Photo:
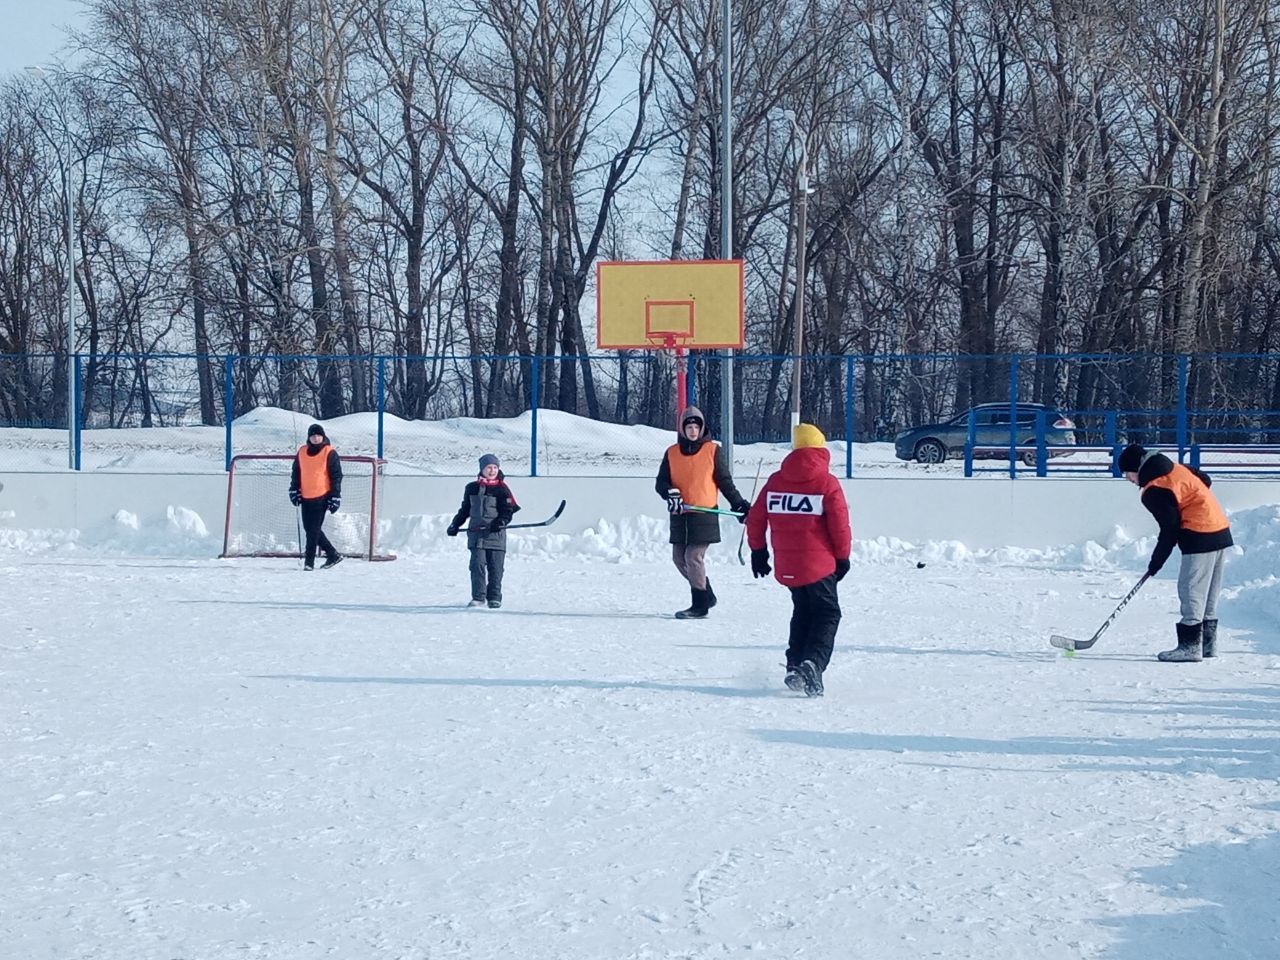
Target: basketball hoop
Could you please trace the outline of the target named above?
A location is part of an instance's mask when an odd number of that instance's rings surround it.
[[[597,264],[597,344],[604,349],[671,350],[676,359],[677,418],[687,404],[687,369],[685,361],[689,351],[696,349],[741,349],[744,339],[743,261],[739,260],[717,261],[669,261],[601,262]]]

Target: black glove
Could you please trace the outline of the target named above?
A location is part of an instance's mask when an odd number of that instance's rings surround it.
[[[837,559],[835,563],[835,577],[837,582],[841,581],[849,571],[851,566],[849,558]]]
[[[456,537],[459,532],[459,527],[456,525],[451,523],[446,530],[446,535],[450,537]]]
[[[1153,564],[1148,566],[1147,573],[1148,578],[1154,578],[1162,568]]]
[[[300,506],[302,499],[300,491],[296,489],[289,489],[289,499],[294,506]]]
[[[341,504],[341,497],[336,495],[328,497],[327,508],[329,513],[333,514],[337,512]]]
[[[489,523],[488,530],[490,534],[498,533],[507,525],[508,521],[500,517],[499,518],[495,518]]]
[[[683,511],[683,502],[681,493],[678,488],[670,488],[666,496],[667,506],[668,512],[674,515],[679,514]]]
[[[734,513],[735,513],[740,524],[746,524],[750,509],[750,505],[744,501],[732,509]]]
[[[762,548],[751,550],[751,567],[754,578],[766,577],[773,571],[769,561],[768,549]]]

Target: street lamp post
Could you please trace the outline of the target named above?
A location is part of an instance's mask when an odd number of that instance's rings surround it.
[[[64,161],[63,170],[65,211],[66,279],[65,306],[66,314],[68,379],[67,396],[68,438],[68,466],[73,470],[77,468],[75,447],[77,376],[75,354],[76,335],[75,318],[74,241],[74,205],[72,189],[72,141],[69,119],[69,102],[68,79],[66,72],[60,69],[37,65],[26,68],[30,74],[41,79],[60,99],[60,110],[64,139]],[[51,74],[60,77],[61,91],[55,90],[48,78]]]
[[[803,348],[803,331],[805,296],[805,272],[807,201],[809,190],[808,179],[807,134],[800,129],[795,113],[787,109],[784,114],[800,144],[800,159],[798,171],[799,205],[797,226],[796,255],[796,299],[793,353],[791,421],[793,431],[800,424],[801,359]]]
[[[733,187],[732,114],[732,85],[731,0],[722,0],[721,17],[721,230],[720,242],[721,260],[733,259],[732,238]],[[734,351],[726,348],[721,366],[721,434],[722,444],[728,463],[733,464],[734,426]]]

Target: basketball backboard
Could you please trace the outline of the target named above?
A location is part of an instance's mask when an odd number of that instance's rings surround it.
[[[603,349],[650,349],[658,347],[741,349],[744,339],[743,263],[739,260],[722,261],[657,261],[603,262],[597,263],[597,345]]]

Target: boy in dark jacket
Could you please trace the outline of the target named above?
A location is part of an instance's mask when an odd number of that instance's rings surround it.
[[[746,526],[753,574],[757,579],[773,572],[776,579],[790,590],[793,603],[784,684],[811,697],[824,694],[823,675],[830,660],[841,615],[836,583],[850,570],[851,533],[846,500],[837,479],[830,473],[830,455],[823,435],[815,425],[802,423],[794,429],[793,450],[784,460],[780,469],[768,478],[749,513]],[[766,534],[771,527],[775,566],[770,566]]]
[[[1215,657],[1218,620],[1216,610],[1226,552],[1234,544],[1226,515],[1210,488],[1212,481],[1206,473],[1175,463],[1163,454],[1132,443],[1121,452],[1117,465],[1127,480],[1141,488],[1141,502],[1159,523],[1159,535],[1147,569],[1148,576],[1156,576],[1177,545],[1182,555],[1178,581],[1181,620],[1176,624],[1177,648],[1158,653],[1158,659],[1167,662],[1193,662]]]
[[[327,556],[322,569],[331,568],[343,559],[323,532],[322,527],[326,512],[336,513],[341,503],[342,471],[340,457],[332,446],[320,424],[312,424],[308,429],[308,442],[299,449],[293,462],[289,496],[292,503],[300,509],[302,523],[305,533],[304,570],[313,571],[317,547]]]
[[[655,490],[665,499],[670,518],[670,539],[674,564],[691,587],[691,606],[674,614],[678,619],[703,619],[717,601],[705,571],[705,555],[709,544],[720,542],[719,514],[691,510],[687,507],[716,508],[722,493],[740,522],[744,522],[750,505],[735,487],[728,460],[719,444],[711,440],[701,410],[691,405],[683,411],[677,441],[665,451],[656,479]]]
[[[487,606],[492,609],[501,608],[502,588],[507,535],[505,529],[519,507],[506,483],[496,455],[486,454],[479,458],[479,476],[466,486],[461,505],[446,531],[448,536],[457,536],[464,522],[468,521],[467,540],[470,552],[471,596],[470,607]]]

